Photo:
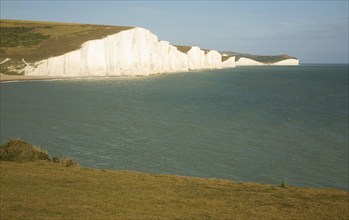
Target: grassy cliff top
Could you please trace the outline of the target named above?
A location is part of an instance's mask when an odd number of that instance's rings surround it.
[[[1,36],[0,40],[1,56],[16,59],[24,59],[30,62],[37,61],[50,57],[60,55],[80,48],[81,44],[87,41],[102,38],[121,31],[130,29],[133,27],[99,25],[81,24],[67,23],[45,22],[10,20],[0,20]]]
[[[277,55],[254,55],[245,53],[233,52],[220,52],[221,54],[225,54],[229,56],[229,57],[234,56],[235,56],[235,60],[237,61],[242,57],[254,60],[260,62],[268,64],[276,63],[277,62],[288,59],[298,59],[296,58],[285,54]]]
[[[115,33],[133,28],[134,27],[120,26],[94,25],[90,24],[65,23],[53,22],[26,21],[20,20],[6,20],[0,19],[0,62],[6,58],[11,58],[1,70],[2,74],[8,72],[6,67],[22,64],[21,60],[24,59],[28,62],[34,62],[51,57],[60,55],[80,48],[83,43],[90,40],[99,39]]]
[[[188,46],[174,45],[180,52],[185,53],[189,52],[191,50],[192,46]]]
[[[223,62],[227,60],[231,57],[235,56],[235,60],[237,61],[241,58],[243,57],[255,60],[256,61],[268,64],[276,63],[277,62],[288,59],[298,59],[285,54],[279,55],[255,55],[243,53],[235,52],[220,52],[221,55],[225,54],[227,56],[222,56],[222,62]],[[175,45],[179,51],[180,51],[183,53],[187,53],[192,47],[193,46],[189,46]],[[206,55],[210,50],[208,49],[203,49],[201,48],[205,53]]]
[[[48,159],[48,154],[42,157],[32,156],[44,152],[28,143],[18,140],[13,140],[0,147],[0,180],[1,195],[0,200],[0,219],[7,219],[349,219],[349,209],[348,192],[331,189],[314,189],[294,187],[289,186],[285,188],[278,186],[250,183],[239,183],[226,180],[185,177],[170,175],[148,174],[129,171],[120,171],[89,169],[77,166],[65,166]],[[13,154],[22,155],[14,158]]]

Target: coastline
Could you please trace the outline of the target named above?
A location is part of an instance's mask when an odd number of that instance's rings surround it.
[[[73,76],[64,77],[54,76],[38,76],[18,75],[9,75],[1,74],[0,79],[0,83],[9,83],[16,82],[35,81],[43,81],[62,80],[66,80],[85,79],[104,79],[109,78],[128,77],[135,77],[140,78],[138,77],[143,77],[142,75],[128,76]],[[156,75],[161,75],[159,74],[153,74]]]
[[[43,76],[37,76],[19,75],[10,75],[0,74],[0,83],[7,82],[11,82],[26,81],[43,80],[51,80],[62,79],[66,79],[62,77]]]

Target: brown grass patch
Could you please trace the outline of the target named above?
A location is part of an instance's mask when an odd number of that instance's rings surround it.
[[[175,45],[175,46],[180,52],[185,53],[186,53],[192,49],[192,46],[185,46]]]

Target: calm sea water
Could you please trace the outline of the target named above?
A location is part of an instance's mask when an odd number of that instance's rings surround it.
[[[39,81],[8,83],[1,83],[1,144],[12,137],[20,137],[47,150],[51,156],[70,156],[84,166],[109,169],[125,169],[153,173],[164,173],[202,177],[223,178],[238,181],[249,181],[274,184],[280,184],[284,176],[289,185],[312,187],[332,187],[348,190],[348,65],[305,65],[297,67],[251,67],[161,75],[146,77],[126,77],[103,79],[82,79],[55,81]]]

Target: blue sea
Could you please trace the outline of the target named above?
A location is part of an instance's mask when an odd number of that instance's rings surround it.
[[[94,168],[132,170],[150,173],[159,173],[201,177],[230,179],[236,181],[265,183],[279,185],[284,177],[290,186],[348,189],[348,65],[302,65],[291,67],[239,67],[230,69],[197,71],[141,77],[126,77],[14,82],[0,84],[1,98],[1,143],[5,143],[9,138],[22,138],[48,151],[51,156],[68,156],[77,160],[80,165]]]

